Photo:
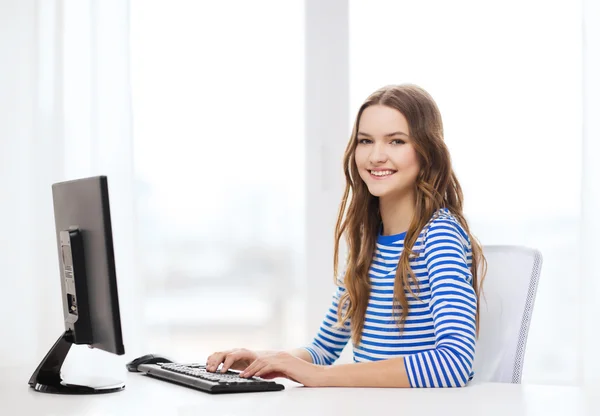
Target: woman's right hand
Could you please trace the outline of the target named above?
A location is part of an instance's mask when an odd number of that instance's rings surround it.
[[[233,349],[214,353],[209,356],[206,361],[206,370],[212,372],[216,372],[220,364],[223,364],[220,372],[225,372],[230,369],[237,370],[244,370],[259,357],[259,353],[241,348],[243,349]]]

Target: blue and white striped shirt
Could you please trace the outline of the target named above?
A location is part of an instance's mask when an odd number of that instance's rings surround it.
[[[396,271],[406,233],[388,236],[379,235],[373,260],[369,272],[371,291],[360,343],[353,348],[354,362],[376,361],[396,357],[403,357],[411,387],[457,387],[466,385],[473,375],[472,369],[475,351],[476,334],[475,325],[477,300],[473,289],[471,272],[472,252],[469,237],[454,216],[445,208],[439,210],[420,234],[414,247],[419,257],[410,260],[410,265],[419,282],[419,291],[412,285],[418,299],[405,289],[409,307],[409,311],[402,335],[392,313],[394,281]],[[335,291],[332,303],[312,343],[307,348],[315,364],[329,365],[335,363],[351,336],[349,321],[344,328],[333,328],[337,320],[338,300],[345,289],[341,283]]]

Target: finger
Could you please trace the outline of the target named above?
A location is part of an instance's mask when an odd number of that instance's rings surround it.
[[[256,360],[245,369],[241,374],[242,377],[252,377],[256,371],[266,365],[265,361],[261,359],[257,360]]]
[[[281,369],[276,368],[276,366],[272,364],[268,364],[266,365],[255,372],[254,376],[256,377],[260,377],[264,374],[268,374],[279,370]]]
[[[239,351],[232,352],[228,354],[227,355],[224,360],[221,372],[225,372],[231,368],[238,361],[250,358],[248,353],[242,350],[237,350]]]
[[[228,351],[224,351],[226,352],[217,352],[213,354],[207,359],[206,366],[206,370],[209,371],[215,371],[218,367],[223,361],[228,353]]]
[[[237,359],[237,354],[235,353],[231,353],[226,356],[223,362],[223,365],[221,369],[221,372],[225,372],[234,364]]]
[[[207,370],[211,367],[216,360],[216,357],[218,353],[213,353],[207,357],[205,366]]]
[[[270,361],[269,360],[265,360],[263,361],[262,361],[252,368],[251,368],[249,372],[247,372],[247,377],[253,377],[257,376],[258,372],[263,371],[264,368],[272,365]]]
[[[216,354],[212,354],[211,356],[206,359],[206,371],[213,371],[213,368],[215,368],[215,366],[218,366],[219,359],[217,355]]]
[[[219,365],[222,358],[222,353],[218,352],[220,353],[215,353],[208,357],[207,361],[206,362],[206,369],[207,371],[211,371]]]

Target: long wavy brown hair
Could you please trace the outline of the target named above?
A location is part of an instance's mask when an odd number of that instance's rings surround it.
[[[359,345],[371,287],[368,273],[375,249],[377,237],[382,220],[379,211],[379,199],[371,194],[359,174],[355,160],[358,127],[363,110],[372,105],[383,105],[397,110],[405,116],[409,126],[409,136],[418,156],[421,169],[415,183],[415,193],[416,199],[415,214],[406,233],[403,250],[399,260],[394,283],[394,311],[402,310],[397,322],[402,331],[409,307],[404,288],[416,297],[410,283],[419,289],[418,282],[410,266],[409,259],[415,255],[413,248],[420,233],[439,209],[446,208],[455,216],[469,236],[473,253],[471,270],[473,287],[477,298],[476,333],[479,333],[479,299],[487,265],[480,244],[471,233],[463,214],[463,193],[458,180],[452,168],[450,155],[444,140],[442,119],[437,104],[426,90],[411,84],[403,84],[383,87],[368,97],[358,111],[351,136],[346,149],[343,163],[346,185],[340,207],[335,231],[334,254],[334,276],[338,284],[338,259],[341,238],[345,237],[348,251],[343,282],[346,289],[338,304],[338,325],[342,325],[350,318],[353,345]]]

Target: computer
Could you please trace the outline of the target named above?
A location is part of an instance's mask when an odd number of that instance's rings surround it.
[[[121,382],[93,382],[82,384],[73,384],[62,379],[61,368],[72,345],[85,345],[118,355],[125,353],[122,333],[110,209],[108,182],[107,176],[95,176],[52,184],[56,236],[65,331],[45,356],[29,380],[30,387],[39,392],[65,394],[88,394],[118,392],[126,386]],[[127,364],[127,370],[151,377],[185,386],[209,393],[227,393],[273,391],[284,390],[284,385],[258,377],[241,378],[237,372],[231,370],[224,373],[208,372],[203,364],[180,364],[156,355],[147,354]]]
[[[113,242],[107,176],[97,176],[52,184],[56,240],[59,263],[60,279],[65,331],[45,356],[29,380],[29,385],[36,391],[48,393],[77,394],[108,393],[122,390],[125,386],[123,382],[90,384],[71,384],[62,379],[61,368],[72,345],[85,345],[119,355],[125,354],[122,334]]]

